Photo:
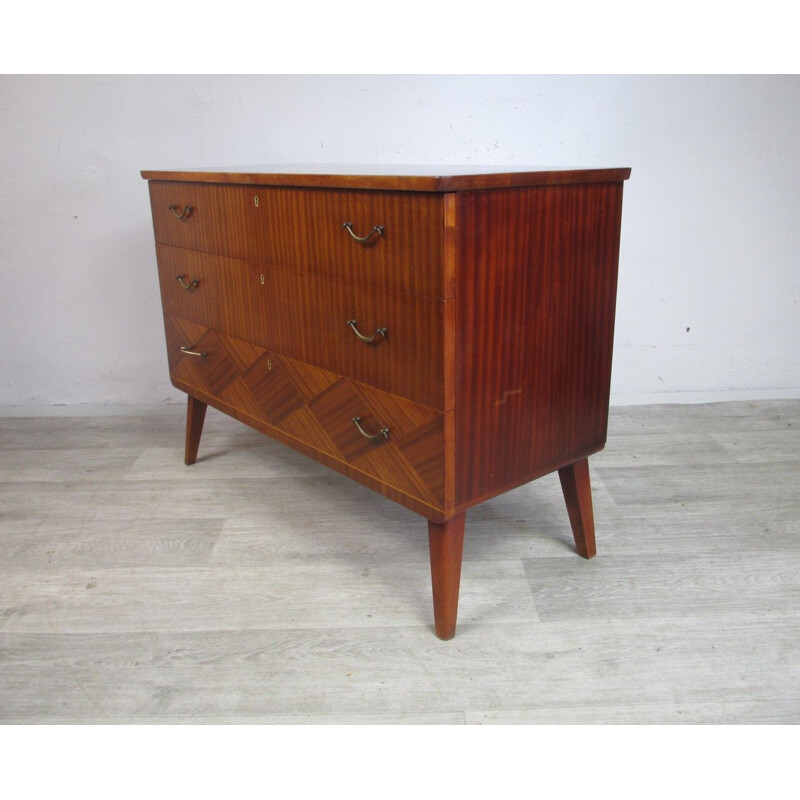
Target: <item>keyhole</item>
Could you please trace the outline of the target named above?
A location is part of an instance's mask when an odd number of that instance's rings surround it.
[[[258,207],[259,205],[259,198],[256,194],[256,196],[254,196],[254,203],[255,207]]]
[[[261,285],[265,285],[265,276],[266,275],[262,274],[260,276],[260,281]]]
[[[272,365],[271,360],[267,360],[267,366],[268,370],[270,370],[272,369]]]

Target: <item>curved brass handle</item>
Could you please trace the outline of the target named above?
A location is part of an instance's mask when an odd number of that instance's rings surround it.
[[[193,210],[191,206],[185,206],[182,212],[179,212],[177,205],[171,204],[169,208],[177,219],[184,220],[190,217]]]
[[[370,343],[376,340],[379,336],[385,338],[386,338],[388,332],[386,327],[379,327],[372,336],[366,336],[360,333],[356,327],[357,323],[355,319],[351,319],[345,324],[350,327],[359,339],[364,342]]]
[[[206,352],[200,352],[192,350],[190,346],[181,346],[180,350],[182,353],[193,356],[204,358],[208,355]]]
[[[352,238],[361,244],[365,244],[371,240],[374,235],[382,236],[384,232],[384,226],[378,225],[374,227],[366,236],[361,237],[354,233],[353,228],[353,222],[346,222],[342,224],[342,228],[346,229]]]
[[[368,434],[361,426],[361,417],[354,417],[352,421],[360,433],[366,438],[372,440],[378,440],[381,436],[388,439],[390,432],[388,428],[382,428],[377,434],[373,435]]]
[[[199,279],[194,279],[188,284],[184,282],[184,275],[177,275],[176,278],[185,290],[189,291],[199,285]]]

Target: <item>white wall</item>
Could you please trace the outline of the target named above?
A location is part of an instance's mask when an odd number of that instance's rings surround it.
[[[238,166],[276,162],[415,163],[633,167],[625,194],[613,390],[618,401],[677,399],[729,392],[800,396],[800,269],[800,79],[795,76],[562,76],[6,76],[0,77],[0,406],[167,403],[181,399],[168,382],[146,186],[139,169]]]

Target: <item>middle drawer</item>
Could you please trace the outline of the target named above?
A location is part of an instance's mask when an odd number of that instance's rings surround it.
[[[164,245],[156,246],[164,314],[175,315],[333,371],[440,410],[449,410],[443,379],[445,327],[453,302],[409,295],[375,287]]]

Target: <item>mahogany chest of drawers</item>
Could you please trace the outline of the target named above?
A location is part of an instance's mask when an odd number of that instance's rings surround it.
[[[436,634],[445,640],[455,634],[465,511],[484,500],[558,469],[578,553],[587,558],[596,553],[587,457],[603,448],[606,438],[623,187],[630,169],[551,170],[531,169],[261,167],[246,170],[142,171],[149,184],[170,376],[174,386],[188,395],[185,463],[194,464],[208,404],[421,514],[428,522]]]

